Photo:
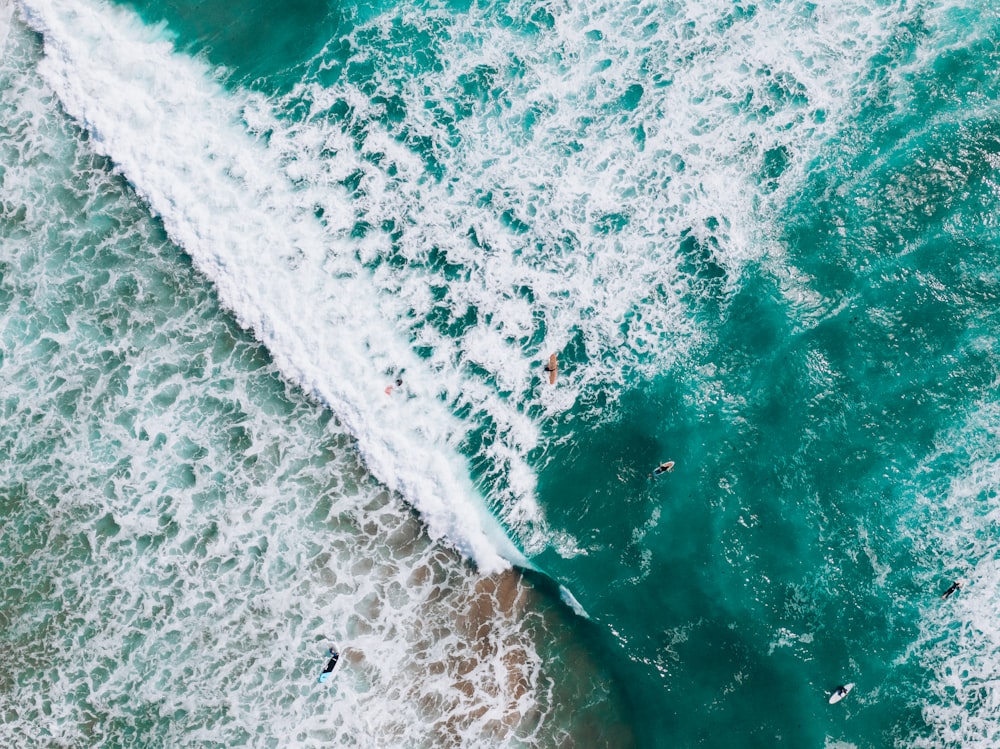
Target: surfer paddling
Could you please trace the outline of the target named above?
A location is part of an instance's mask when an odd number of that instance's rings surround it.
[[[829,704],[834,704],[846,697],[853,688],[855,684],[851,683],[851,684],[842,685],[837,687],[829,699]]]
[[[557,355],[553,353],[549,358],[548,363],[545,367],[545,371],[549,373],[549,381],[550,385],[554,385],[556,381],[558,370],[558,362]]]
[[[335,643],[334,645],[330,646],[328,652],[330,659],[316,681],[322,684],[330,678],[336,671],[339,665],[340,653]]]
[[[672,472],[675,465],[674,461],[667,461],[662,463],[656,468],[653,471],[650,475],[651,478],[655,476],[659,476],[663,474],[668,472]]]
[[[339,653],[335,647],[331,647],[328,651],[331,657],[322,673],[327,674],[332,673],[336,666],[339,659]]]
[[[961,583],[958,581],[954,581],[951,585],[941,596],[942,601],[947,599],[961,588]]]

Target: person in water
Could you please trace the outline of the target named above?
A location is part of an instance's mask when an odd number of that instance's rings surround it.
[[[331,658],[324,669],[322,673],[331,673],[335,668],[339,658],[339,654],[335,648],[331,647],[329,651]]]
[[[556,354],[551,354],[545,367],[545,371],[549,376],[549,384],[555,384],[558,371],[558,360]]]
[[[668,461],[663,463],[662,463],[653,471],[652,476],[658,476],[664,473],[672,471],[675,465],[673,461]]]
[[[961,583],[958,581],[954,581],[950,587],[941,595],[941,599],[944,600],[948,599],[951,595],[958,591],[961,587]]]

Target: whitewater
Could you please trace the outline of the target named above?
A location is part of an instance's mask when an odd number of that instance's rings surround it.
[[[95,135],[95,147],[112,158],[163,221],[171,238],[190,252],[200,270],[213,279],[222,301],[268,348],[287,375],[331,407],[358,440],[370,469],[419,508],[434,537],[447,536],[487,571],[500,570],[508,559],[521,560],[488,514],[476,510],[482,506],[452,446],[457,430],[413,353],[381,313],[372,281],[342,261],[347,249],[333,245],[314,215],[318,210],[331,217],[348,215],[339,196],[312,190],[296,191],[279,149],[265,148],[246,131],[246,117],[258,128],[267,130],[266,109],[253,101],[240,102],[223,95],[203,65],[175,55],[169,44],[120,12],[106,18],[107,9],[44,4],[26,16],[47,38],[49,53],[40,68],[68,111]],[[385,398],[383,389],[405,370],[408,397]]]
[[[591,694],[593,732],[628,735],[589,655],[571,637],[545,634],[567,633],[566,612],[507,569],[505,536],[488,537],[467,473],[456,473],[445,450],[416,449],[421,461],[399,484],[452,503],[451,509],[425,505],[422,520],[371,474],[359,442],[317,402],[319,394],[290,385],[266,351],[219,307],[216,293],[170,240],[167,231],[86,132],[67,119],[39,73],[40,43],[4,5],[3,112],[2,403],[3,571],[7,602],[2,624],[5,655],[2,744],[30,746],[204,746],[224,743],[254,746],[476,746],[545,744],[575,729],[580,692]],[[415,365],[406,372],[407,400],[387,400],[381,373],[371,374],[371,352],[363,351],[361,387],[376,390],[383,416],[395,414],[396,447],[445,440],[426,420],[435,407],[406,414],[420,387]],[[315,684],[327,645],[339,640],[347,668],[332,686]],[[562,656],[577,662],[572,685],[547,671]],[[208,219],[193,232],[225,232],[227,225]],[[245,278],[241,257],[215,257]],[[180,203],[200,217],[206,213],[181,190]],[[95,33],[119,16],[93,17]],[[331,393],[351,391],[323,374]],[[150,41],[133,19],[122,26]],[[427,533],[451,533],[445,548]],[[409,362],[401,351],[392,366]]]

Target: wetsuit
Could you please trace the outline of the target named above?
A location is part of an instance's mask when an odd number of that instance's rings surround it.
[[[330,660],[324,669],[322,673],[331,673],[335,668],[339,658],[339,653],[335,652],[332,652],[332,656]]]
[[[959,582],[954,582],[945,592],[941,597],[942,599],[946,599],[949,597],[959,589],[960,589],[961,585]]]

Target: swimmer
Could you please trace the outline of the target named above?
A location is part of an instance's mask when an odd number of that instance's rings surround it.
[[[958,581],[954,581],[950,587],[941,595],[941,599],[944,600],[948,599],[951,595],[958,591],[961,587],[961,583]]]

